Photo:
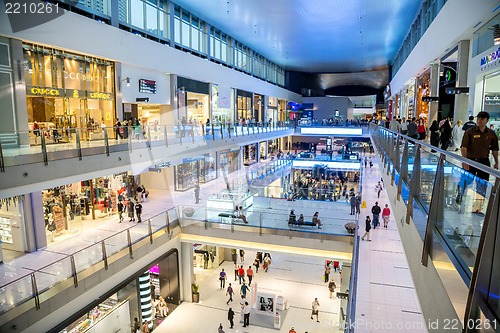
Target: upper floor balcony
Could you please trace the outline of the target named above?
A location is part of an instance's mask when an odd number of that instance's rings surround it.
[[[186,157],[195,156],[208,150],[221,150],[285,136],[293,134],[293,128],[286,124],[278,123],[254,123],[248,125],[232,124],[204,126],[178,125],[173,126],[155,125],[137,127],[89,128],[63,128],[37,129],[32,131],[11,133],[0,137],[0,198],[8,197],[36,191],[51,187],[100,176],[106,174],[128,171],[132,170],[135,175],[160,163],[174,165]],[[12,147],[8,137],[25,137],[21,142],[30,142],[29,146]]]

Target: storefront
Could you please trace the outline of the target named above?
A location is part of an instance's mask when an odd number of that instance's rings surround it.
[[[252,101],[252,96],[253,94],[249,92],[241,90],[237,90],[237,120],[240,122],[244,119],[248,121],[250,119],[251,121],[251,119],[255,120],[255,115],[253,114]]]
[[[281,138],[277,139],[269,140],[268,143],[268,152],[269,154],[273,154],[277,155],[278,151],[280,150],[280,146],[279,141],[280,143]]]
[[[257,154],[258,144],[257,143],[253,144],[247,145],[243,147],[243,165],[248,166],[258,162],[257,158]]]
[[[240,169],[240,147],[228,150],[225,150],[218,152],[219,160],[219,164],[218,169],[220,170],[224,170],[229,174]]]
[[[212,111],[212,114],[215,120],[221,123],[221,124],[234,123],[234,102],[235,96],[234,89],[228,86],[219,85],[213,84],[211,87]]]
[[[253,99],[253,106],[254,112],[253,112],[255,119],[256,122],[265,122],[269,121],[269,118],[265,115],[263,114],[264,104],[264,96],[259,94],[254,94]]]
[[[429,103],[426,98],[430,97],[430,69],[421,74],[417,79],[416,105],[415,113],[408,115],[408,118],[414,117],[419,118],[428,118],[429,114]]]
[[[116,116],[115,108],[114,69],[114,64],[107,60],[76,54],[32,44],[24,44],[23,48],[25,61],[23,69],[26,88],[28,119],[30,130],[36,121],[40,129],[61,129],[57,135],[57,142],[71,141],[73,133],[72,128],[85,128],[85,139],[101,138],[102,132],[101,126],[110,127],[108,135],[113,133],[111,128],[114,124]],[[35,137],[30,138],[34,143]]]
[[[102,297],[104,301],[92,304],[73,316],[67,322],[59,324],[65,329],[58,328],[61,333],[75,333],[92,332],[97,333],[120,332],[129,332],[134,325],[134,318],[140,323],[147,322],[151,331],[180,304],[180,295],[178,261],[178,255],[177,250],[172,250],[146,271],[130,280],[126,286],[120,289],[111,290],[109,294]]]
[[[219,265],[224,261],[224,248],[215,246],[198,243],[193,243],[193,263],[195,278],[195,280],[198,284],[202,281],[207,277],[216,269],[218,269]]]
[[[178,98],[178,120],[184,124],[194,124],[199,125],[206,124],[207,120],[211,119],[210,110],[210,101],[209,97],[210,91],[208,83],[193,80],[181,77],[177,77],[177,86],[179,87],[177,96]],[[214,117],[213,121],[215,121]]]
[[[269,97],[268,102],[268,104],[266,110],[266,114],[265,118],[266,122],[270,121],[275,123],[278,119],[278,99],[274,97]]]
[[[286,100],[282,99],[278,99],[278,114],[277,118],[273,118],[280,122],[283,122],[287,120],[286,117],[286,110],[287,104]]]
[[[136,184],[133,177],[123,173],[66,185],[42,191],[43,206],[46,231],[48,244],[63,240],[70,236],[93,228],[97,225],[95,221],[105,222],[107,218],[117,215],[117,204],[119,199],[125,200],[130,197],[134,197]]]
[[[217,178],[215,158],[209,154],[205,154],[197,157],[183,159],[183,163],[175,166],[174,168],[175,186],[175,191],[185,191],[194,188],[197,183],[206,183]]]
[[[264,141],[259,143],[259,153],[260,159],[261,161],[267,159],[268,157],[268,152],[267,141]]]
[[[17,256],[24,254],[26,247],[26,242],[23,204],[24,196],[17,196],[13,197],[7,198],[0,200],[0,262],[4,261],[8,261]]]

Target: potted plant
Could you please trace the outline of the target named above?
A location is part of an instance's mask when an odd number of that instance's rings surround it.
[[[192,283],[192,301],[196,303],[200,302],[199,301],[199,285],[195,283]]]
[[[235,263],[237,263],[237,251],[236,249],[232,249],[231,252],[232,261]]]
[[[195,212],[195,209],[191,207],[185,207],[183,210],[183,214],[187,217],[192,217]]]
[[[356,228],[356,224],[353,222],[349,222],[344,225],[346,226],[344,226],[349,234],[354,234]]]

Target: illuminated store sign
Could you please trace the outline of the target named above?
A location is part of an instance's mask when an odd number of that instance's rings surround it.
[[[94,92],[89,92],[81,90],[75,89],[67,89],[49,88],[39,87],[27,86],[27,95],[35,96],[52,97],[84,98],[86,95],[88,99],[106,100],[111,100],[115,97],[112,93]]]
[[[301,134],[307,134],[328,135],[362,135],[363,133],[362,129],[360,128],[330,128],[326,127],[328,128],[301,128]]]
[[[498,49],[490,54],[487,55],[482,58],[481,57],[480,63],[481,67],[489,64],[492,62],[497,60],[500,59],[500,46]]]
[[[317,165],[320,165],[330,169],[359,170],[361,163],[359,162],[340,162],[322,161],[300,160],[294,160],[292,166],[294,168],[312,168]]]

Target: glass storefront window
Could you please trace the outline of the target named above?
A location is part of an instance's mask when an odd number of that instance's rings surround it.
[[[234,89],[228,87],[224,87],[220,90],[219,86],[214,84],[211,89],[212,103],[212,114],[215,119],[222,123],[233,123],[234,103]]]
[[[132,25],[141,29],[144,29],[144,3],[140,0],[130,0],[130,5],[131,11],[130,9],[131,17],[131,23]]]
[[[157,8],[150,5],[146,4],[146,30],[151,33],[155,35],[159,34],[158,33],[158,10]]]
[[[489,113],[490,117],[488,125],[489,126],[493,125],[493,129],[500,138],[500,134],[500,82],[500,72],[495,72],[484,77],[484,87],[482,105],[481,109]]]
[[[191,92],[187,92],[187,111],[186,115],[187,115],[186,121],[189,123],[194,123],[200,125],[205,124],[208,118],[210,118],[209,113],[209,96],[205,94],[195,93]]]
[[[56,128],[60,129],[69,128],[92,128],[97,127],[103,123],[108,127],[112,127],[115,119],[114,100],[114,64],[106,60],[66,52],[34,45],[24,44],[24,74],[26,86],[28,117],[29,125],[31,129],[34,122],[38,123],[41,129]],[[62,141],[71,141],[70,131],[63,131]]]
[[[250,145],[244,146],[243,151],[244,149],[243,155],[243,159],[244,165],[250,165],[258,162],[257,159],[257,151],[258,147],[257,144],[252,144]]]
[[[220,169],[226,171],[228,175],[229,174],[240,169],[240,149],[236,149],[232,150],[228,150],[220,151],[219,154],[219,165]]]

